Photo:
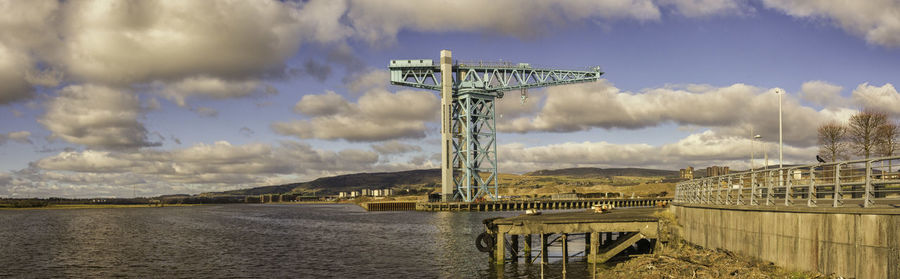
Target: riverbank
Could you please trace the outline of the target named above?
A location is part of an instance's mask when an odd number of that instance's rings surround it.
[[[47,206],[35,207],[4,207],[0,206],[0,210],[47,210],[70,209],[86,209],[109,208],[137,208],[160,207],[176,207],[199,206],[204,204],[166,204],[162,206],[157,205],[137,204],[52,204]]]
[[[614,265],[596,269],[597,278],[746,278],[836,278],[835,276],[825,275],[814,272],[790,270],[750,257],[738,255],[725,250],[712,250],[686,243],[678,237],[678,233],[681,229],[674,215],[666,210],[656,214],[662,227],[661,233],[668,235],[669,244],[659,246],[657,253],[636,255]]]
[[[750,257],[740,256],[724,250],[710,250],[688,244],[678,241],[660,249],[659,253],[653,254],[637,255],[612,267],[597,269],[597,278],[734,278],[837,278],[813,272],[787,270],[768,262],[760,261]]]

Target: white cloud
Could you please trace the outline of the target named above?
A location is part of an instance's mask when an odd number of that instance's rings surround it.
[[[312,118],[305,120],[297,120],[289,122],[279,122],[272,124],[272,129],[281,134],[295,136],[302,139],[316,138],[321,139],[344,139],[350,141],[379,141],[404,138],[423,138],[425,134],[426,122],[435,120],[439,115],[439,101],[433,93],[420,91],[404,90],[392,93],[382,89],[372,89],[359,98],[356,103],[351,103],[338,94],[331,92],[319,95],[306,95],[295,105],[295,110]]]
[[[863,108],[872,109],[885,112],[895,116],[900,116],[900,94],[891,83],[887,83],[880,87],[871,85],[864,83],[858,86],[852,93],[852,99]]]
[[[764,6],[782,11],[787,14],[799,18],[820,19],[826,19],[848,32],[863,36],[868,43],[891,47],[900,47],[900,3],[893,0],[878,0],[856,1],[832,0],[763,0]]]
[[[329,90],[324,94],[312,94],[304,95],[301,99],[294,107],[294,112],[311,116],[327,116],[342,113],[346,113],[352,109],[352,108],[349,102],[341,96],[333,91]]]
[[[94,148],[131,148],[158,145],[147,140],[147,131],[138,118],[142,116],[141,108],[137,96],[127,91],[96,85],[71,85],[57,92],[58,96],[46,102],[46,113],[37,120],[52,132],[52,137]]]
[[[31,167],[11,176],[20,180],[12,191],[22,193],[48,191],[67,196],[91,196],[103,191],[117,191],[121,196],[123,187],[134,185],[144,193],[155,194],[176,192],[183,193],[194,193],[202,191],[213,191],[269,185],[275,177],[296,177],[290,182],[296,182],[297,177],[310,179],[324,175],[341,174],[366,170],[393,169],[410,169],[411,165],[383,165],[378,163],[379,155],[372,151],[352,149],[329,151],[316,149],[305,143],[293,142],[284,142],[279,145],[256,143],[241,145],[233,145],[223,140],[212,144],[197,144],[190,147],[167,151],[151,150],[66,151],[38,160]],[[65,185],[64,189],[46,189],[53,184]]]
[[[749,9],[746,5],[745,1],[733,0],[662,0],[658,2],[662,5],[672,5],[678,13],[688,17],[700,17],[713,15],[736,14],[740,14]]]
[[[778,134],[778,99],[773,89],[764,89],[742,84],[735,84],[723,87],[703,86],[670,86],[645,90],[639,93],[622,91],[605,80],[594,83],[548,88],[542,100],[543,104],[537,112],[517,117],[504,117],[497,123],[500,131],[521,133],[533,131],[568,132],[588,130],[594,128],[615,129],[637,129],[656,126],[667,123],[713,128],[723,134],[738,136],[748,135],[751,125],[760,134],[770,138]],[[817,111],[801,104],[789,93],[784,99],[784,131],[785,141],[791,144],[806,146],[815,144],[815,125],[821,121],[830,120],[835,116],[844,114],[839,108],[835,112]]]
[[[5,133],[0,133],[0,145],[4,144],[9,140],[20,143],[27,144],[32,143],[30,139],[31,133],[28,131],[17,131],[13,132]]]
[[[591,19],[616,20],[625,19],[641,21],[659,20],[660,16],[659,6],[648,0],[591,1],[587,0],[565,1],[515,1],[511,0],[491,1],[468,0],[447,2],[437,1],[418,2],[415,6],[403,1],[364,1],[353,1],[347,13],[347,17],[355,31],[355,35],[375,44],[393,40],[400,30],[449,32],[450,31],[464,31],[491,32],[522,37],[531,37],[548,31],[547,27],[563,23]]]
[[[188,78],[172,83],[166,84],[159,82],[155,83],[159,94],[173,101],[180,106],[187,107],[186,98],[193,96],[199,96],[216,99],[220,99],[242,97],[248,96],[261,89],[261,83],[255,80],[234,81],[205,76]]]
[[[763,166],[763,151],[768,150],[770,164],[777,164],[777,145],[772,143],[751,142],[749,138],[717,134],[719,133],[709,130],[685,137],[677,142],[656,146],[638,143],[630,144],[616,144],[605,142],[570,142],[540,146],[526,146],[520,143],[507,144],[499,146],[500,167],[502,172],[525,172],[543,169],[578,167],[631,167],[656,168],[673,170],[689,166],[700,167],[715,165],[731,166],[733,170],[749,168],[749,155],[752,147],[756,155],[755,166]],[[785,145],[785,164],[806,164],[814,162],[816,147],[799,148]]]
[[[418,145],[408,144],[404,143],[394,140],[381,143],[371,145],[372,149],[380,154],[384,155],[401,154],[405,153],[422,151],[422,148]]]
[[[24,55],[17,53],[6,47],[0,41],[0,104],[7,104],[16,101],[31,98],[33,91],[31,84],[25,79],[25,73],[31,67],[29,59]]]
[[[849,102],[839,94],[843,88],[839,86],[823,81],[809,81],[802,84],[800,93],[800,97],[804,100],[816,105],[826,108],[835,108],[846,104]]]

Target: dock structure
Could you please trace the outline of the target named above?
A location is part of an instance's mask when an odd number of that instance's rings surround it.
[[[390,201],[386,202],[373,202],[363,203],[359,205],[368,211],[411,211],[416,210],[417,203],[414,201]]]
[[[596,213],[591,210],[584,211],[534,215],[522,215],[515,217],[485,220],[486,231],[476,239],[479,250],[492,253],[493,262],[503,264],[508,260],[518,261],[518,257],[524,257],[528,263],[533,256],[532,247],[534,238],[539,239],[538,253],[542,263],[548,263],[548,246],[555,242],[560,242],[562,249],[562,262],[566,262],[574,255],[586,255],[586,260],[590,263],[602,263],[636,244],[641,249],[648,251],[656,251],[656,245],[659,241],[660,232],[659,219],[655,216],[656,212],[664,210],[660,208],[633,208],[629,209],[617,209],[603,213]],[[572,236],[583,235],[585,242],[585,251],[570,254],[568,244]],[[524,249],[520,249],[520,240],[524,240]]]
[[[510,211],[534,209],[543,210],[568,209],[588,209],[595,205],[606,204],[621,208],[624,207],[651,207],[667,205],[673,199],[669,198],[642,198],[638,199],[587,199],[565,200],[509,200],[478,202],[421,202],[416,205],[416,210],[421,211]]]

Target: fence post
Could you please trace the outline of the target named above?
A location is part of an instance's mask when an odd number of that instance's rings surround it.
[[[867,208],[873,205],[874,203],[872,199],[873,194],[872,179],[872,160],[867,160],[866,163],[865,186],[864,202],[863,206]]]
[[[767,185],[766,194],[766,205],[769,206],[771,205],[774,206],[774,184],[773,171],[766,171],[765,180]]]
[[[833,207],[839,207],[843,205],[843,198],[842,191],[840,183],[840,174],[841,164],[839,163],[834,166],[834,176]]]
[[[788,169],[787,176],[785,177],[780,169],[780,172],[779,170],[780,178],[784,180],[785,192],[785,206],[790,206],[793,204],[791,198],[792,198],[791,194],[792,186],[792,177],[791,177],[794,170],[792,169]]]
[[[757,196],[757,188],[756,173],[751,173],[751,185],[750,206],[754,206],[758,205]]]
[[[810,180],[808,192],[808,201],[807,206],[810,207],[816,207],[817,205],[816,197],[815,176],[815,166],[811,167],[810,168]]]
[[[725,200],[725,204],[727,205],[731,205],[731,199],[732,177],[730,174],[727,178],[727,187]]]

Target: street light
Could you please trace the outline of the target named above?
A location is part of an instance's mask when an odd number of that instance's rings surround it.
[[[775,93],[778,95],[779,99],[779,168],[783,168],[783,146],[782,115],[782,96],[784,95],[784,91],[780,89],[775,89]]]
[[[757,134],[758,135],[752,136],[751,141],[750,164],[751,168],[750,169],[751,173],[754,169],[754,147],[753,142],[758,139],[762,138],[761,136]],[[752,134],[752,126],[751,128],[751,136]]]

